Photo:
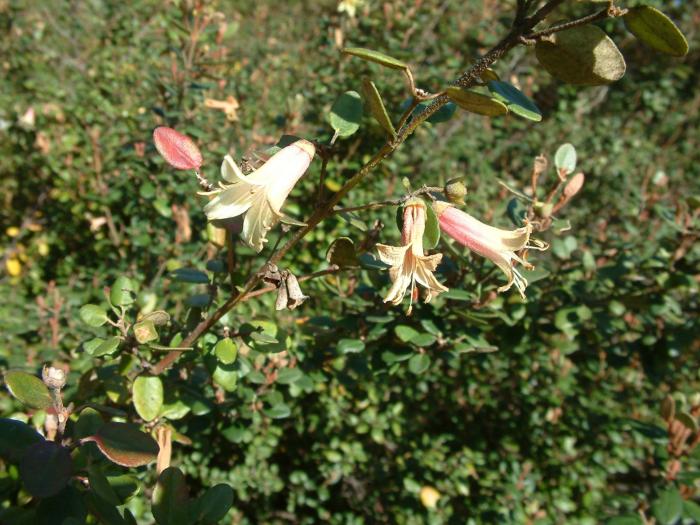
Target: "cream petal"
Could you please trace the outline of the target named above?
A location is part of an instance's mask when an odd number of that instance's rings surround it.
[[[391,266],[397,266],[403,264],[404,257],[409,247],[409,245],[397,247],[381,244],[377,244],[376,246],[380,259],[382,262]]]
[[[264,192],[260,192],[255,196],[253,201],[245,216],[241,235],[244,241],[253,249],[257,252],[262,251],[266,238],[266,234],[278,221],[279,217],[270,206]]]
[[[247,211],[251,206],[254,199],[257,194],[263,194],[263,188],[246,184],[236,184],[219,191],[216,196],[203,208],[208,220],[222,219],[239,216]]]
[[[405,295],[406,291],[411,285],[413,281],[413,270],[410,260],[407,264],[403,264],[399,266],[392,267],[390,274],[393,283],[383,302],[390,302],[395,305],[397,305],[401,303]]]
[[[441,293],[448,291],[448,288],[441,284],[437,279],[429,268],[421,261],[419,261],[416,270],[415,275],[417,282],[427,289],[427,294],[425,302],[430,302],[433,297],[438,295]]]
[[[224,180],[230,183],[246,182],[246,178],[231,156],[226,154],[222,163],[221,170],[221,175]]]

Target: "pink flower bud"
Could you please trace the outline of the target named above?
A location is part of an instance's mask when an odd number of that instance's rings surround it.
[[[203,162],[201,152],[193,141],[188,137],[171,128],[165,127],[158,127],[153,131],[153,136],[156,147],[161,156],[172,166],[177,169],[184,170],[188,170],[192,169],[199,170]]]

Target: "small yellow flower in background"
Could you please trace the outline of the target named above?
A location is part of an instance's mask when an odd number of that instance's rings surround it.
[[[396,247],[377,243],[377,248],[381,261],[391,266],[390,275],[393,284],[384,300],[396,305],[401,303],[409,286],[411,304],[416,281],[427,289],[426,303],[430,301],[433,297],[449,289],[439,283],[433,274],[442,258],[442,254],[424,255],[423,236],[425,230],[426,212],[426,204],[417,198],[408,202],[404,207],[403,213],[402,246]]]
[[[440,492],[432,486],[421,486],[419,497],[423,506],[429,509],[433,509],[436,507],[437,503],[441,496]]]
[[[10,276],[14,277],[19,276],[22,272],[22,266],[20,261],[16,257],[8,258],[5,262],[7,272]]]
[[[466,213],[443,201],[433,202],[433,208],[438,217],[441,230],[461,244],[478,254],[491,260],[505,273],[508,279],[508,283],[498,288],[499,292],[506,291],[515,285],[522,297],[525,297],[525,290],[528,284],[527,280],[514,268],[513,261],[520,263],[527,269],[532,269],[532,265],[516,254],[521,250],[526,249],[546,250],[548,245],[542,242],[531,239],[532,225],[528,223],[523,227],[513,230],[505,230],[496,228],[483,223]]]
[[[341,13],[344,12],[351,18],[355,18],[358,8],[363,8],[367,4],[367,0],[341,0],[338,4],[337,11]]]
[[[245,214],[242,233],[242,239],[258,253],[263,249],[267,233],[283,216],[280,210],[290,192],[308,168],[315,153],[315,146],[307,140],[299,140],[275,153],[261,168],[245,176],[228,154],[225,158],[221,167],[222,178],[230,184],[220,184],[222,188],[209,192],[204,192],[199,194],[216,196],[203,208],[209,221],[235,217]]]

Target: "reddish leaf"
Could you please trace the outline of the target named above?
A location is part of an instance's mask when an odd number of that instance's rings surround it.
[[[199,169],[203,162],[201,153],[195,143],[188,137],[171,128],[165,127],[158,127],[153,131],[153,136],[156,147],[159,152],[168,163],[177,169],[185,170],[194,169]]]
[[[94,441],[102,453],[113,462],[120,465],[130,467],[142,466],[155,461],[159,452],[159,447],[156,441],[150,436],[140,431],[136,425],[121,423],[110,422],[101,427],[95,435],[82,439],[83,442]]]

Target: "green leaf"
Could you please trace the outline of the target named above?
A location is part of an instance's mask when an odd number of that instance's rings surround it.
[[[676,414],[676,419],[688,429],[692,432],[697,432],[699,428],[696,418],[686,411],[681,412]]]
[[[80,491],[69,484],[65,487],[57,494],[51,497],[42,499],[39,503],[36,510],[36,518],[25,525],[84,525],[86,521],[88,511],[84,499],[84,492]],[[11,520],[7,522],[19,525]]]
[[[700,505],[690,500],[683,500],[683,516],[692,520],[696,523],[700,523]]]
[[[71,477],[73,465],[70,453],[66,448],[52,441],[39,441],[27,447],[19,464],[19,474],[26,490],[36,497],[43,498],[55,495],[65,487]]]
[[[110,290],[110,301],[113,306],[129,306],[135,301],[135,288],[131,280],[124,276],[120,276],[115,281]]]
[[[337,350],[342,354],[359,353],[363,351],[365,347],[364,342],[358,339],[349,339],[346,338],[338,340]]]
[[[223,519],[233,504],[234,494],[233,490],[229,485],[221,483],[209,488],[197,501],[196,505],[197,511],[197,521],[205,525],[217,524],[221,519]]]
[[[409,370],[413,373],[417,375],[422,373],[426,371],[429,367],[431,362],[430,358],[427,354],[421,353],[415,355],[411,357],[408,363]]]
[[[209,282],[209,278],[207,274],[199,270],[194,269],[190,268],[181,268],[174,271],[169,274],[174,280],[181,282],[199,284],[206,284]]]
[[[29,408],[38,409],[45,409],[52,405],[51,397],[48,388],[41,379],[33,375],[21,371],[11,370],[5,373],[4,379],[10,393]]]
[[[401,341],[406,343],[409,342],[419,335],[420,333],[411,327],[403,325],[400,325],[395,327],[394,331],[397,336]]]
[[[447,87],[446,93],[448,97],[460,107],[465,110],[476,114],[493,117],[507,114],[508,110],[507,106],[499,100],[471,91],[455,86]]]
[[[560,146],[557,150],[554,157],[555,167],[559,170],[565,172],[565,174],[570,174],[575,170],[577,162],[577,154],[574,146],[568,142]]]
[[[107,480],[112,488],[121,504],[124,504],[139,492],[140,488],[139,480],[133,476],[128,474],[119,474],[121,475],[107,476]]]
[[[219,362],[226,365],[234,363],[237,357],[238,352],[238,348],[235,342],[231,338],[227,337],[218,341],[214,348],[214,352]]]
[[[617,516],[606,521],[606,525],[644,525],[644,524],[640,516],[635,514],[629,514],[625,515]]]
[[[133,329],[134,335],[138,343],[143,344],[147,343],[151,341],[157,340],[159,336],[155,326],[154,322],[150,320],[144,320],[134,324]]]
[[[381,97],[374,83],[369,78],[364,78],[362,82],[362,93],[365,101],[369,108],[370,112],[375,119],[391,138],[396,138],[396,131],[387,112]]]
[[[565,82],[576,85],[603,85],[619,80],[625,73],[626,65],[623,57],[616,45],[603,30],[593,25],[585,25],[556,33],[544,40],[538,41],[535,47],[536,57],[540,64],[553,76]]]
[[[542,120],[542,116],[541,112],[534,102],[526,96],[519,90],[510,84],[500,81],[489,81],[488,88],[495,97],[506,105],[509,111],[524,118],[538,122]]]
[[[358,57],[364,60],[374,62],[389,68],[405,70],[409,68],[408,64],[383,53],[365,48],[354,47],[352,48],[343,48],[342,53]]]
[[[284,403],[279,403],[271,407],[263,410],[263,413],[267,416],[273,419],[281,419],[289,417],[291,413],[290,407]]]
[[[677,57],[685,56],[688,52],[689,48],[686,38],[674,22],[663,13],[655,8],[647,5],[630,8],[623,18],[625,25],[629,31],[645,44],[655,50]]]
[[[93,464],[88,467],[88,478],[90,489],[96,493],[101,499],[110,504],[116,506],[122,504],[116,493],[110,484],[101,467],[97,464]]]
[[[190,521],[188,511],[188,491],[183,473],[177,467],[169,467],[161,472],[158,478],[152,497],[152,512],[156,522],[159,525],[190,525]]]
[[[436,339],[432,334],[422,333],[411,339],[410,343],[415,345],[419,347],[425,347],[430,346],[435,343]]]
[[[106,323],[108,319],[106,311],[102,308],[96,305],[91,304],[87,304],[82,306],[79,312],[81,320],[90,326],[95,327],[99,327]]]
[[[110,422],[101,427],[96,434],[83,439],[84,442],[95,442],[102,453],[114,463],[128,467],[136,467],[145,465],[156,460],[159,450],[158,444],[151,436],[140,431],[137,425],[125,423]]]
[[[332,107],[329,116],[329,122],[331,126],[335,131],[338,137],[343,138],[348,137],[355,133],[359,128],[362,115],[362,100],[359,94],[354,91],[347,91],[338,98]]]
[[[114,353],[118,348],[121,342],[121,337],[115,336],[104,340],[96,338],[84,344],[86,351],[96,358]]]
[[[17,420],[5,418],[0,418],[0,458],[14,463],[19,462],[23,455],[26,448],[38,442],[44,441],[44,438],[35,430],[27,424]]]
[[[89,507],[91,512],[97,519],[101,525],[126,525],[126,522],[114,504],[106,501],[94,492],[86,494],[85,499]]]
[[[301,379],[304,375],[302,371],[298,368],[283,368],[279,370],[278,369],[276,382],[280,384],[290,384],[296,382]]]
[[[236,390],[239,376],[238,372],[238,368],[231,364],[226,364],[218,363],[212,374],[212,378],[215,383],[226,391],[228,392],[232,392]]]
[[[429,250],[434,249],[439,243],[441,231],[439,225],[439,221],[431,205],[429,204],[425,206],[426,214],[425,231],[424,229],[423,241],[424,249]]]
[[[332,242],[326,253],[326,259],[329,264],[336,265],[341,268],[357,267],[360,263],[356,253],[353,241],[347,237],[339,237]]]
[[[671,525],[677,521],[681,516],[683,509],[683,499],[680,493],[676,487],[670,487],[663,492],[651,503],[651,510],[653,515],[658,521],[659,525]]]
[[[160,378],[156,376],[141,375],[134,380],[132,391],[133,401],[134,406],[139,416],[146,421],[151,421],[157,417],[162,407],[164,398],[163,385]]]

